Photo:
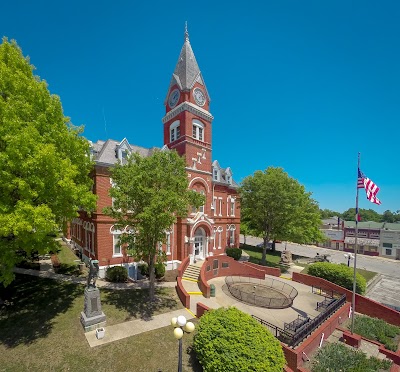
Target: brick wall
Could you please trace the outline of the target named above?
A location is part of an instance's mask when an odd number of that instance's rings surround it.
[[[266,275],[276,276],[274,277],[280,277],[281,275],[281,270],[278,268],[268,267],[248,262],[243,262],[244,265],[255,268],[259,270],[263,270]]]
[[[357,312],[373,317],[380,318],[393,325],[400,326],[400,317],[398,312],[377,302],[356,293],[356,302],[355,307]],[[346,289],[324,279],[300,273],[293,273],[292,280],[298,282],[311,286],[320,287],[324,289],[333,290],[340,293],[346,294],[346,298],[348,302],[352,302],[352,291]]]
[[[210,308],[203,304],[199,302],[198,301],[196,308],[196,314],[197,318],[200,318],[206,311],[210,310]]]
[[[184,288],[182,284],[182,280],[179,276],[177,279],[176,291],[182,303],[186,308],[190,308],[190,297],[189,295]]]
[[[236,261],[232,258],[224,255],[218,256],[208,257],[205,261],[201,269],[200,275],[199,286],[203,294],[206,298],[210,298],[210,288],[207,281],[213,278],[223,276],[244,276],[257,278],[264,279],[265,275],[264,271],[255,268],[248,265],[244,265]]]

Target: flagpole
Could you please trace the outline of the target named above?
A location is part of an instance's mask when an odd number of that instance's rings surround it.
[[[354,318],[355,311],[356,289],[356,276],[357,258],[358,240],[357,242],[358,234],[358,221],[359,217],[358,204],[359,195],[358,180],[358,174],[360,167],[360,153],[358,153],[358,163],[357,172],[356,195],[356,216],[355,220],[356,224],[355,230],[354,261],[353,284],[352,302],[351,323],[351,332],[353,335],[354,329]]]

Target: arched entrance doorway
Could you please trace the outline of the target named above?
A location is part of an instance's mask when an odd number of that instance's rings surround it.
[[[201,259],[201,260],[205,258],[205,253],[206,235],[205,230],[200,227],[196,230],[194,238],[194,253],[195,259]]]

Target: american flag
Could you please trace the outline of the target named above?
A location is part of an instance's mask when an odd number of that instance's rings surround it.
[[[380,189],[379,188],[374,182],[364,175],[360,169],[358,169],[358,175],[357,188],[364,188],[366,192],[367,199],[373,203],[380,205],[381,204],[380,200],[376,197],[377,194]]]

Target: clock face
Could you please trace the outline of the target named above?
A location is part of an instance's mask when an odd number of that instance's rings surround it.
[[[195,88],[193,92],[194,98],[195,101],[197,105],[202,106],[204,105],[206,100],[203,91],[199,88]]]
[[[170,108],[172,108],[176,106],[177,102],[178,102],[180,97],[180,93],[178,89],[174,89],[171,93],[169,97],[168,104]]]

